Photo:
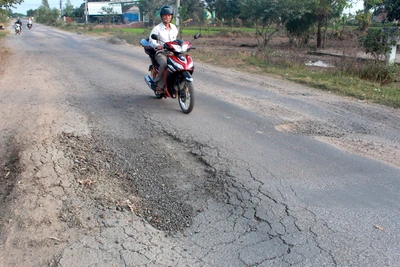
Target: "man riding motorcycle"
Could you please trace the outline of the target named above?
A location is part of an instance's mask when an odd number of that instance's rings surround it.
[[[152,88],[154,91],[163,92],[164,88],[164,84],[163,73],[167,66],[167,52],[164,51],[163,47],[164,43],[176,40],[178,34],[178,30],[176,26],[171,23],[173,16],[173,8],[170,6],[163,6],[160,10],[160,15],[162,22],[153,28],[150,34],[149,42],[152,47],[157,51],[155,58],[159,65],[159,71],[157,76],[152,82]],[[156,34],[159,38],[155,40],[151,38],[151,34]]]
[[[30,29],[32,26],[32,20],[30,16],[28,19],[27,27]]]
[[[19,27],[19,31],[22,32],[22,23],[20,19],[18,19],[15,23],[16,26],[18,23]]]

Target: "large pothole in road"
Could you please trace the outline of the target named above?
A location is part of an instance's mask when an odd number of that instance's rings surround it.
[[[197,155],[184,146],[181,142],[167,135],[159,135],[148,139],[136,140],[118,140],[114,149],[106,147],[105,142],[89,137],[61,134],[60,141],[65,153],[73,162],[72,171],[75,177],[77,187],[82,189],[82,197],[92,199],[99,209],[105,207],[118,210],[132,212],[144,219],[156,228],[171,233],[179,231],[191,225],[193,216],[198,212],[202,211],[207,198],[223,198],[226,186],[225,176],[223,172],[213,169]],[[76,214],[72,214],[73,209],[69,209],[67,203],[64,209],[64,218],[77,218]],[[70,224],[79,224],[79,220],[71,220]]]

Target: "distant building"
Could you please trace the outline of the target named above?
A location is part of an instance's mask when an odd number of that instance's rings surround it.
[[[122,20],[123,23],[127,24],[140,21],[140,15],[139,8],[137,7],[132,4],[130,5],[123,5],[122,8],[123,11]]]
[[[374,22],[386,22],[387,20],[387,12],[382,12],[377,15],[372,16],[371,20]]]
[[[113,20],[114,22],[119,21],[127,24],[140,21],[140,14],[139,9],[136,5],[137,2],[133,1],[108,1],[106,2],[87,2],[87,13],[89,20],[93,22],[96,21],[102,21],[102,16],[108,16],[112,15],[114,17]]]

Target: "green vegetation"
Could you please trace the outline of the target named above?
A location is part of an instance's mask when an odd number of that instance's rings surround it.
[[[20,4],[24,1],[22,0],[1,0],[0,3],[0,10],[6,9],[14,6],[18,4]]]
[[[398,70],[397,65],[387,65],[383,63],[367,62],[369,61],[360,62],[350,59],[339,63],[341,66],[332,69],[307,68],[301,60],[295,56],[290,57],[281,57],[277,51],[270,50],[268,56],[254,55],[239,50],[235,51],[207,50],[208,51],[192,50],[191,54],[196,60],[222,66],[230,67],[235,65],[242,70],[263,75],[271,75],[311,87],[345,96],[348,96],[365,101],[377,103],[398,108],[400,108],[400,84],[396,81]],[[386,77],[389,75],[396,75],[396,77]]]
[[[0,29],[0,39],[4,38],[8,33],[7,29],[6,31],[5,29],[9,22],[9,21],[6,16],[5,13],[3,15],[0,11],[0,25],[4,28]]]

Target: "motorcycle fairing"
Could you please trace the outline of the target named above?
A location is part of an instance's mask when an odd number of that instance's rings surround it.
[[[179,71],[185,70],[192,71],[194,66],[193,60],[191,56],[190,55],[174,54],[175,55],[170,55],[167,60],[168,68],[172,70],[170,71],[176,71],[181,70]]]
[[[166,42],[163,47],[170,51],[181,53],[182,53],[186,52],[190,50],[190,42],[188,42],[180,40],[174,40],[176,41]]]

